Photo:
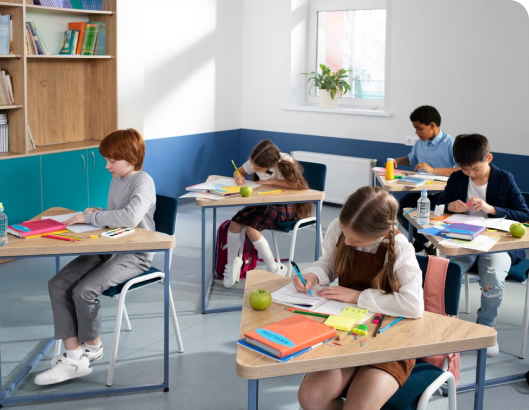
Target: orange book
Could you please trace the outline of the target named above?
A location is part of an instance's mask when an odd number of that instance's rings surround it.
[[[70,30],[75,30],[79,31],[79,37],[75,54],[79,54],[80,56],[84,37],[84,35],[87,22],[69,22],[68,25]]]
[[[322,342],[330,339],[336,336],[336,330],[322,323],[303,315],[296,315],[270,324],[262,328],[258,328],[245,334],[245,341],[280,358],[291,355],[306,348],[312,347]]]

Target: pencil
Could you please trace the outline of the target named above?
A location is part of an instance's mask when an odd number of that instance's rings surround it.
[[[382,323],[385,318],[385,315],[382,315],[376,328],[374,332],[373,337],[376,337],[377,333],[378,333]]]
[[[263,194],[278,193],[283,191],[280,189],[275,189],[273,190],[266,190],[256,192],[259,194]]]
[[[233,158],[231,161],[233,165],[234,166],[237,173],[240,179],[241,178],[242,180],[242,177],[236,165],[233,160]]]
[[[313,312],[299,310],[289,309],[291,311],[295,313],[298,313],[308,315],[316,316],[321,317],[328,318],[330,315]]]

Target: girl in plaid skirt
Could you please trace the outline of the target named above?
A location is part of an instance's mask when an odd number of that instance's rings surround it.
[[[268,271],[286,275],[287,269],[284,265],[276,263],[270,247],[267,241],[260,232],[265,229],[273,229],[280,222],[302,218],[309,216],[313,210],[310,202],[301,204],[289,204],[250,206],[244,208],[233,217],[230,224],[227,242],[228,262],[225,267],[223,283],[226,288],[232,287],[238,279],[243,262],[238,255],[241,243],[240,236],[241,231],[246,227],[246,233],[266,265]],[[241,177],[235,171],[233,177],[238,185],[244,185],[244,176],[251,174],[259,185],[270,185],[293,189],[309,189],[308,185],[303,177],[301,167],[294,158],[287,154],[280,152],[279,148],[267,139],[257,144],[250,155],[249,160],[238,169]]]

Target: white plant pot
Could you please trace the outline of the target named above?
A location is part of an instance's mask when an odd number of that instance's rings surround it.
[[[329,109],[333,109],[337,107],[340,96],[340,92],[341,91],[337,90],[333,99],[329,91],[324,89],[319,89],[320,105],[322,108]]]

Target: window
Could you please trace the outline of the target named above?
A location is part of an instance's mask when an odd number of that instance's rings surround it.
[[[349,82],[352,91],[347,93],[340,99],[339,108],[356,108],[364,110],[388,111],[389,67],[388,54],[388,20],[386,0],[347,0],[333,1],[313,0],[309,8],[309,71],[320,71],[319,64],[326,64],[333,72],[343,68],[349,70]],[[313,88],[308,97],[308,105],[319,104],[318,90]]]

